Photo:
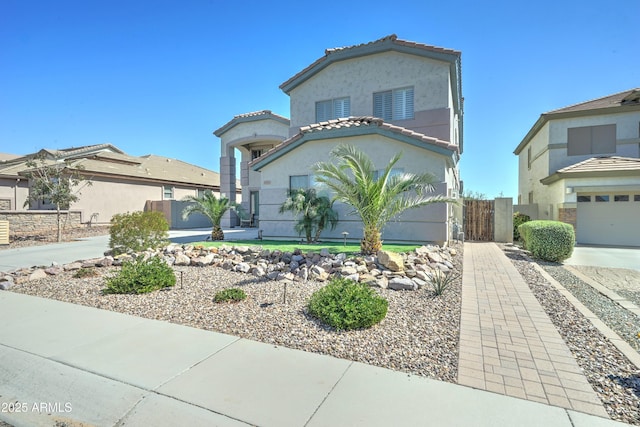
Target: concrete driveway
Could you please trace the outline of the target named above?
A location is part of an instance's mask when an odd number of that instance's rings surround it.
[[[640,248],[605,247],[599,246],[576,246],[571,257],[563,262],[567,265],[586,266],[591,266],[611,268],[617,268],[632,269],[640,271]]]

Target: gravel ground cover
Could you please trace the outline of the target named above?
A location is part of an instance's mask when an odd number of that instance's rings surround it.
[[[589,266],[571,266],[576,270],[602,285],[610,289],[622,297],[640,307],[640,271],[627,269],[604,269],[599,267]]]
[[[533,266],[529,258],[517,250],[505,246],[505,251],[528,284],[567,344],[590,383],[602,401],[606,410],[612,419],[640,426],[640,371],[609,341],[565,298],[552,286],[547,282]],[[592,299],[592,305],[617,311],[624,310],[619,306],[613,307],[603,300],[609,300],[604,295],[588,293],[588,297]],[[575,286],[574,279],[555,270],[556,277],[550,272],[555,279],[569,289]],[[545,269],[551,266],[545,265]]]
[[[461,292],[461,280],[458,276],[454,285],[438,298],[427,286],[415,291],[400,291],[373,288],[390,302],[386,319],[369,329],[338,332],[324,326],[307,314],[306,303],[311,294],[324,284],[317,282],[293,282],[286,285],[280,281],[269,281],[215,267],[175,267],[178,284],[171,289],[140,295],[102,295],[105,275],[115,273],[116,267],[100,269],[101,277],[75,279],[70,272],[13,286],[12,291],[120,312],[142,317],[167,321],[291,348],[324,354],[450,382],[456,382],[457,370]],[[231,287],[239,287],[247,293],[247,299],[238,303],[213,303],[215,292]],[[453,258],[456,271],[462,272],[463,245],[456,245],[458,255]]]

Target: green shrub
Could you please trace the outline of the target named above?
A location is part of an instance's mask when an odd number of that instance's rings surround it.
[[[123,263],[121,270],[113,276],[106,278],[107,288],[102,291],[106,294],[138,294],[150,292],[168,287],[174,286],[176,282],[176,278],[172,268],[164,262],[161,258],[155,257],[151,257],[147,259],[138,258],[134,260]]]
[[[524,223],[527,222],[531,221],[531,219],[529,215],[523,214],[519,212],[515,212],[513,215],[513,239],[515,243],[515,241],[519,241],[521,240],[521,236],[519,230],[519,226]]]
[[[324,287],[313,293],[308,303],[308,310],[310,314],[338,330],[347,330],[370,327],[379,322],[387,315],[388,301],[375,293],[368,285],[355,282],[351,280],[342,278],[335,278]]]
[[[236,288],[230,288],[217,292],[214,298],[214,302],[218,303],[225,302],[238,302],[246,299],[246,293],[242,289]]]
[[[168,233],[169,227],[164,215],[160,212],[144,212],[138,211],[132,213],[118,214],[114,215],[111,220],[110,235],[109,245],[115,255],[130,252],[139,252],[151,248],[156,248],[168,243]]]
[[[452,273],[445,273],[438,270],[431,277],[430,281],[433,290],[436,296],[442,295],[454,282],[457,276]]]
[[[530,251],[533,257],[546,261],[557,262],[567,259],[571,256],[575,242],[575,233],[573,227],[569,224],[557,221],[541,220],[535,220],[524,223],[519,226],[519,231],[523,239],[525,248]]]
[[[87,268],[83,267],[79,269],[73,274],[73,278],[81,278],[94,277],[98,275],[98,273],[95,268],[91,267]]]

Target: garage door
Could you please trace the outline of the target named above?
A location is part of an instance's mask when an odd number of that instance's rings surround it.
[[[595,193],[589,194],[579,193],[577,197],[577,233],[576,237],[577,243],[584,244],[631,246],[640,246],[640,228],[638,219],[640,215],[640,194],[628,193]]]

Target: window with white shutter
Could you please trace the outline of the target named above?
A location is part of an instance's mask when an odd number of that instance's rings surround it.
[[[320,122],[339,118],[350,117],[350,97],[343,97],[345,98],[340,98],[329,100],[320,101],[316,102],[316,122]]]
[[[374,93],[373,96],[373,112],[374,116],[381,118],[386,121],[411,119],[414,118],[414,89],[410,87]]]

